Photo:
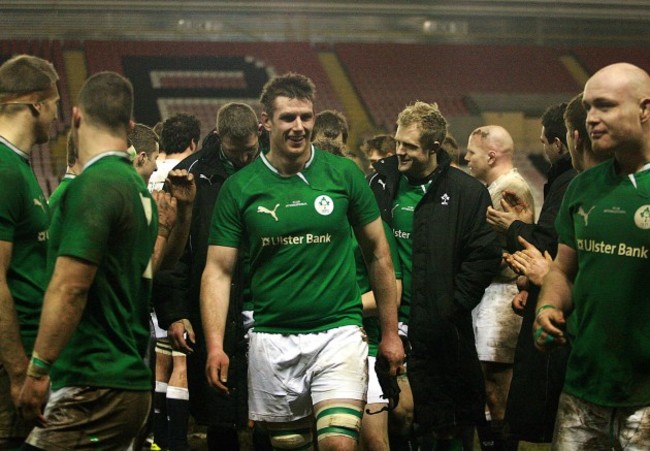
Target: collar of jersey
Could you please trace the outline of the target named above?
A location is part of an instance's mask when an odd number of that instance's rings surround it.
[[[277,175],[281,176],[278,170],[273,166],[271,164],[268,160],[263,152],[261,152],[260,157],[262,161],[267,167],[269,169]],[[310,149],[311,155],[304,167],[303,170],[308,168],[312,163],[314,159],[315,155],[314,146],[311,144]],[[302,179],[308,186],[309,183],[302,172],[302,170],[295,175]]]
[[[8,147],[22,158],[28,162],[29,162],[29,155],[19,149],[5,138],[1,136],[0,137],[0,142],[7,146]]]
[[[113,156],[117,156],[128,160],[129,159],[128,154],[123,151],[108,151],[99,154],[90,159],[84,166],[83,171],[101,159],[105,157]]]

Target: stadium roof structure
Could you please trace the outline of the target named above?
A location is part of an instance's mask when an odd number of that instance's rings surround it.
[[[154,0],[3,0],[0,6],[0,25],[4,39],[64,39],[77,40],[98,39],[220,41],[262,41],[271,42],[298,41],[318,43],[355,42],[436,43],[482,43],[560,45],[564,44],[634,46],[650,44],[650,0],[354,0],[270,0],[264,1]]]

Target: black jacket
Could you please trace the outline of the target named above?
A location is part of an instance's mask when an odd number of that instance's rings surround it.
[[[563,386],[567,360],[570,349],[568,345],[543,354],[535,348],[532,333],[532,327],[535,318],[536,306],[540,291],[538,287],[531,286],[524,311],[522,325],[515,353],[513,375],[506,408],[506,419],[510,434],[517,439],[533,442],[551,442],[559,399]],[[519,234],[530,241],[541,251],[548,250],[554,257],[557,251],[557,235],[554,225],[564,194],[570,182],[577,173],[571,166],[570,154],[565,154],[550,169],[544,191],[545,198],[538,224],[524,224],[518,221],[512,224],[508,231],[508,245],[511,252],[520,248],[515,238]]]
[[[516,238],[520,235],[535,246],[542,252],[546,249],[554,257],[557,251],[557,235],[554,224],[557,215],[565,192],[570,182],[577,173],[572,166],[570,154],[566,153],[559,158],[549,171],[546,184],[544,186],[544,201],[537,224],[531,224],[518,221],[514,221],[507,231],[507,250],[512,253],[523,248]]]
[[[174,321],[183,318],[189,318],[197,335],[193,353],[187,356],[187,372],[191,413],[199,424],[230,426],[245,426],[248,420],[247,399],[247,366],[246,357],[247,349],[241,316],[242,304],[242,271],[235,270],[231,287],[231,294],[223,348],[230,358],[229,377],[229,395],[225,395],[208,385],[205,374],[207,353],[200,315],[200,295],[201,279],[207,258],[208,240],[213,210],[220,190],[228,175],[219,155],[219,145],[217,143],[183,160],[173,169],[186,169],[194,175],[197,188],[189,237],[184,253],[176,267],[166,292],[160,294],[168,301],[155,306],[161,327],[166,327]]]
[[[458,169],[451,167],[449,156],[443,151],[438,151],[438,167],[431,176],[432,182],[428,191],[415,209],[412,238],[412,295],[409,325],[409,339],[413,348],[408,364],[408,374],[414,396],[416,425],[423,430],[452,428],[456,426],[476,424],[484,418],[485,393],[483,376],[475,347],[471,311],[480,301],[486,288],[498,272],[501,254],[496,233],[488,226],[485,218],[487,207],[492,204],[488,191],[480,182]],[[370,185],[378,201],[383,219],[392,226],[392,209],[401,176],[397,167],[397,157],[391,157],[374,164],[377,172],[370,180]]]

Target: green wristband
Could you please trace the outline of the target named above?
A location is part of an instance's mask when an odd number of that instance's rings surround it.
[[[32,356],[30,363],[35,366],[49,371],[50,370],[52,365],[45,361],[35,356]]]
[[[558,310],[558,308],[556,306],[548,304],[546,304],[537,309],[536,314],[536,319],[542,311],[546,309],[553,309]]]
[[[49,376],[50,370],[53,364],[42,358],[34,351],[33,351],[27,370],[27,375],[31,377],[39,379],[43,377]]]

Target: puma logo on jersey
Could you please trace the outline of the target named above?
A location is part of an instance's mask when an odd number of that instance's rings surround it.
[[[258,206],[257,208],[257,212],[260,213],[267,214],[273,217],[276,222],[280,221],[279,220],[276,214],[276,211],[280,204],[276,204],[273,210],[269,210],[269,209],[263,206]]]
[[[383,180],[379,179],[378,178],[378,183],[381,184],[383,190],[385,190],[386,186],[385,182]]]
[[[34,206],[37,206],[41,208],[44,213],[45,213],[45,208],[44,206],[40,200],[35,198],[33,201]]]
[[[584,220],[585,226],[585,227],[588,226],[588,218],[591,212],[595,207],[596,206],[592,206],[589,210],[590,211],[585,212],[582,206],[580,206],[578,211],[578,215],[582,216]]]

